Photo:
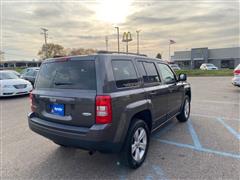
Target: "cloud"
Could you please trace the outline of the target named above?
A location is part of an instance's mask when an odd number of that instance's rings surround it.
[[[203,47],[216,48],[230,46],[239,44],[239,1],[222,1],[218,0],[200,1],[143,1],[139,0],[133,2],[130,9],[132,10],[128,15],[125,22],[118,24],[121,34],[125,31],[129,31],[132,33],[133,41],[129,43],[129,49],[134,52],[136,51],[136,30],[140,29],[140,51],[154,57],[159,52],[163,52],[164,58],[168,58],[168,43],[169,39],[174,39],[177,43],[174,45],[176,50],[184,50],[188,48],[205,46]],[[109,37],[109,46],[110,50],[117,50],[116,31],[113,24],[100,21],[96,16],[96,11],[97,3],[93,1],[56,1],[42,2],[38,0],[26,1],[27,0],[17,2],[8,0],[10,1],[3,1],[3,18],[2,30],[3,36],[3,49],[6,53],[6,59],[30,59],[37,58],[37,53],[44,41],[40,28],[45,27],[49,29],[48,34],[48,42],[58,43],[67,48],[88,48],[105,49],[105,36]],[[121,42],[121,50],[125,50],[125,44]]]

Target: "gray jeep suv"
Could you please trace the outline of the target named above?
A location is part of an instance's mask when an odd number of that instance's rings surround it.
[[[173,70],[164,61],[140,55],[99,52],[100,53],[94,55],[53,58],[43,61],[35,83],[35,88],[30,96],[32,112],[28,116],[29,127],[35,132],[51,140],[57,144],[64,147],[75,147],[88,150],[91,152],[97,151],[104,152],[119,152],[122,156],[122,160],[132,168],[138,168],[143,162],[147,153],[151,134],[165,123],[176,116],[180,122],[184,122],[188,120],[190,112],[191,91],[190,86],[186,81],[186,74],[181,74],[177,77]]]

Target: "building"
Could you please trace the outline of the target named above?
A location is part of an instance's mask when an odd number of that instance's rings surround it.
[[[211,63],[218,67],[219,68],[227,68],[234,69],[239,63],[240,65],[240,47],[225,48],[215,49],[209,49],[207,47],[203,48],[194,48],[189,51],[175,51],[173,57],[172,55],[171,60],[177,64],[183,69],[199,69],[202,63]]]
[[[0,64],[0,69],[7,68],[5,69],[20,67],[20,68],[31,67],[37,67],[41,65],[41,62],[39,61],[16,61],[13,60],[9,61],[1,61]]]

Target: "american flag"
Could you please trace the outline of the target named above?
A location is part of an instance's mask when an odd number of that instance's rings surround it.
[[[169,42],[170,44],[174,44],[177,43],[173,40],[170,40]]]

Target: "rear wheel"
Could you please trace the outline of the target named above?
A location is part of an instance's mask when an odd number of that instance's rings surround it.
[[[181,122],[185,122],[189,119],[190,113],[190,100],[188,96],[185,96],[183,107],[180,113],[177,117],[178,121]]]
[[[147,154],[149,143],[149,129],[147,125],[144,121],[139,119],[135,119],[130,128],[127,136],[124,148],[122,154],[124,163],[130,167],[134,169],[135,169],[141,166],[141,165],[144,161]]]

